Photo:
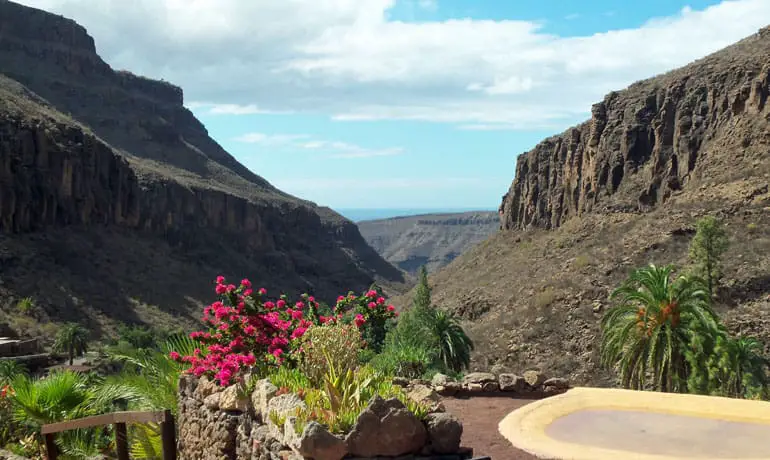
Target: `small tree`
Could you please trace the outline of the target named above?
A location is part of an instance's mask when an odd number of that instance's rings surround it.
[[[708,288],[709,295],[713,296],[715,290],[721,276],[721,257],[728,247],[729,243],[728,237],[722,222],[712,216],[706,216],[696,223],[696,234],[690,244],[690,258],[695,267],[696,274],[704,279]]]
[[[417,309],[426,309],[431,307],[431,289],[428,283],[428,278],[426,266],[422,266],[420,270],[418,283],[415,289],[413,301],[413,307]]]
[[[69,360],[69,365],[73,365],[74,357],[83,355],[87,350],[87,345],[89,334],[87,330],[78,324],[74,323],[69,323],[62,328],[57,334],[53,348],[59,352],[67,352]]]

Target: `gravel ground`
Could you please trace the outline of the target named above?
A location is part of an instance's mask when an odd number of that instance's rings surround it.
[[[444,403],[446,410],[461,419],[464,428],[462,440],[462,445],[473,448],[475,457],[488,456],[493,460],[537,460],[535,456],[514,448],[498,431],[498,424],[507,414],[516,409],[533,401],[532,400],[496,397],[476,397],[471,399],[445,398]]]

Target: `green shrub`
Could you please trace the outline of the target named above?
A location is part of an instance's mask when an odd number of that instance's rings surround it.
[[[546,307],[550,305],[554,302],[556,296],[553,288],[549,286],[544,289],[544,290],[534,296],[533,300],[535,308],[541,309]]]
[[[427,349],[418,345],[407,343],[389,342],[381,354],[377,355],[371,362],[372,366],[380,372],[389,375],[412,379],[421,377],[432,366],[433,358],[432,353]]]
[[[328,324],[321,326],[313,326],[303,335],[301,343],[301,358],[299,364],[299,368],[314,386],[321,385],[324,376],[330,369],[330,360],[341,365],[340,372],[344,372],[358,365],[359,353],[362,348],[362,340],[360,332],[354,325],[338,324]]]
[[[16,309],[22,314],[27,314],[31,312],[35,305],[34,300],[30,297],[26,297],[21,299],[17,302]]]
[[[298,392],[302,389],[306,389],[311,387],[311,381],[303,372],[298,369],[292,369],[285,366],[282,366],[275,369],[275,371],[268,377],[272,384],[279,388],[285,388],[294,393]],[[257,379],[253,379],[252,382],[256,383]]]

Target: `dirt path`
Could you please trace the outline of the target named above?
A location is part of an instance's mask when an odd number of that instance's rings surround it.
[[[498,424],[507,414],[516,409],[533,401],[530,400],[514,399],[509,397],[477,397],[469,399],[445,398],[444,403],[447,410],[462,420],[464,429],[461,445],[473,448],[475,457],[488,456],[493,460],[537,460],[537,457],[514,448],[498,431]]]

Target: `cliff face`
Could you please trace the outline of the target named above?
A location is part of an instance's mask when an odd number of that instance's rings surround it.
[[[766,103],[770,87],[770,30],[764,29],[754,36],[713,55],[665,75],[635,84],[623,91],[610,93],[603,101],[593,106],[591,120],[540,143],[531,151],[519,156],[514,180],[501,205],[501,224],[504,229],[555,228],[571,217],[595,210],[611,211],[618,210],[642,212],[665,202],[674,194],[682,190],[694,176],[717,175],[725,173],[713,167],[724,159],[726,142],[745,150],[752,144],[752,136],[744,124],[762,121],[768,112]],[[736,160],[745,161],[742,154]]]
[[[111,69],[95,52],[93,39],[73,21],[31,8],[0,0],[0,261],[0,297],[38,296],[44,305],[49,294],[41,292],[21,269],[19,253],[47,253],[41,242],[95,234],[108,239],[119,233],[122,242],[116,251],[141,251],[160,244],[176,262],[200,264],[199,270],[185,271],[191,279],[184,283],[174,282],[178,292],[168,292],[155,301],[173,311],[192,300],[207,301],[210,281],[220,271],[231,276],[249,276],[271,288],[292,292],[309,291],[326,300],[350,289],[364,289],[374,280],[396,289],[404,280],[401,272],[382,259],[364,240],[354,224],[332,211],[283,193],[243,166],[211,139],[202,124],[184,106],[181,88]],[[85,277],[94,266],[73,267],[66,261],[67,269]],[[81,253],[101,258],[81,237]],[[77,276],[63,281],[67,290],[78,291]],[[125,287],[137,276],[127,269],[120,276]],[[108,305],[98,305],[106,316],[120,316],[120,312],[110,311]],[[56,267],[38,266],[39,273],[50,274]],[[57,317],[63,314],[48,307],[45,313]],[[101,300],[87,297],[81,301],[98,304]],[[162,280],[174,274],[155,273]],[[133,241],[134,248],[126,247],[126,241]]]
[[[372,247],[387,260],[398,267],[414,275],[424,264],[430,273],[447,265],[458,256],[499,230],[499,218],[496,212],[470,212],[461,213],[411,216],[358,222],[358,226],[363,236]]]
[[[757,337],[770,349],[770,108],[766,102],[770,89],[770,28],[759,33],[680,69],[635,84],[611,94],[593,108],[591,120],[539,144],[535,149],[519,157],[515,179],[501,205],[501,230],[463,254],[431,277],[434,303],[459,314],[476,346],[472,359],[472,370],[520,371],[534,367],[552,374],[568,375],[571,381],[589,385],[610,385],[616,382],[599,363],[600,318],[614,303],[609,294],[626,279],[633,269],[652,263],[659,265],[672,263],[681,270],[689,265],[688,251],[697,219],[710,214],[724,221],[730,241],[715,305],[730,331]],[[395,298],[396,306],[409,306],[410,295]]]

